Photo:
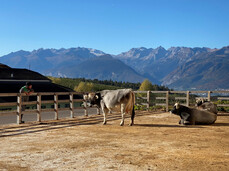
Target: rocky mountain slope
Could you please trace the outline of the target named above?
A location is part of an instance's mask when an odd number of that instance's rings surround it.
[[[61,49],[40,49],[32,51],[33,52],[23,51],[23,50],[11,53],[0,58],[0,62],[14,68],[28,68],[44,74],[51,69],[53,69],[70,64],[75,65],[77,65],[86,60],[99,56],[104,55],[105,53],[101,51],[88,48],[83,48],[77,47],[79,48]]]
[[[66,65],[50,70],[48,75],[57,76],[67,77],[78,78],[83,78],[105,80],[109,80],[131,82],[135,82],[133,83],[141,82],[145,79],[133,69],[117,59],[115,59],[110,55],[102,55],[102,56],[91,58],[77,65],[73,64],[70,64]]]
[[[176,47],[172,47],[166,50],[162,46],[155,49],[151,48],[131,48],[128,52],[124,52],[118,55],[107,55],[103,52],[98,50],[87,48],[79,48],[61,49],[39,49],[31,52],[25,51],[19,51],[0,57],[0,63],[6,64],[11,67],[20,68],[28,68],[46,75],[65,77],[83,77],[93,79],[95,78],[103,80],[108,79],[119,81],[140,82],[146,78],[148,78],[153,84],[162,84],[177,89],[188,89],[192,88],[201,89],[207,88],[216,89],[220,88],[229,89],[229,78],[228,74],[229,58],[229,47],[225,47],[220,49],[200,48]]]
[[[169,74],[162,80],[162,84],[178,89],[186,89],[190,88],[199,89],[228,89],[229,87],[229,46],[228,46],[218,50],[209,53],[205,53],[194,56],[191,60],[178,67],[174,71]]]
[[[193,56],[203,53],[210,52],[214,50],[207,48],[198,48],[176,47],[172,47],[167,50],[166,51],[163,47],[159,47],[155,49],[149,48],[151,49],[141,48],[134,48],[129,51],[116,56],[116,58],[117,58],[128,64],[144,76],[152,78],[161,82],[164,77],[166,76],[179,66],[191,60]]]

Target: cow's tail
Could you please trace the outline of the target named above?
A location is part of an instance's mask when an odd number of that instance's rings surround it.
[[[135,102],[135,95],[133,91],[130,91],[130,98],[127,104],[126,109],[126,113],[130,113],[131,115],[131,121],[130,125],[132,126],[134,122],[135,112],[134,108]]]

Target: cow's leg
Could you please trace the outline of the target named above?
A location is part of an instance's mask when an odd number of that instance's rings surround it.
[[[101,104],[101,109],[103,113],[104,119],[103,124],[104,126],[107,122],[107,114],[109,111],[106,107],[103,101],[101,101],[100,106]]]
[[[131,126],[134,124],[135,111],[133,106],[131,117],[130,127]]]
[[[125,104],[121,104],[121,109],[122,119],[120,125],[121,126],[125,125],[124,124],[125,114]]]
[[[190,125],[190,119],[191,115],[189,113],[183,112],[181,114],[181,118],[183,119],[183,123],[180,124],[186,125]]]
[[[180,125],[184,125],[184,120],[182,118],[179,122]]]
[[[109,111],[106,107],[103,109],[103,113],[104,119],[103,124],[104,126],[107,122],[107,115]]]
[[[104,117],[103,125],[105,125],[107,122],[107,116],[108,110],[106,108],[103,113]]]

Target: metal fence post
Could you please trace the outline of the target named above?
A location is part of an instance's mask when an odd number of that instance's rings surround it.
[[[186,98],[186,106],[189,106],[189,103],[190,91],[187,91]]]
[[[21,118],[21,104],[22,102],[21,95],[19,92],[17,95],[17,124],[21,124],[22,119]]]
[[[170,111],[169,110],[169,91],[166,91],[166,112]]]
[[[56,94],[54,94],[54,104],[55,118],[53,119],[58,120],[58,95]]]
[[[73,97],[73,93],[71,93],[70,96],[70,117],[73,118],[74,118],[74,106]]]
[[[41,122],[41,95],[39,92],[37,95],[37,121],[40,122]]]

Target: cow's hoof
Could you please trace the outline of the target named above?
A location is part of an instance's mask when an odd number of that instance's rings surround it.
[[[106,122],[103,122],[103,125],[106,125]]]
[[[182,124],[187,125],[191,125],[193,124],[188,121],[184,121],[184,123]]]
[[[129,126],[133,126],[133,124],[129,124]]]

